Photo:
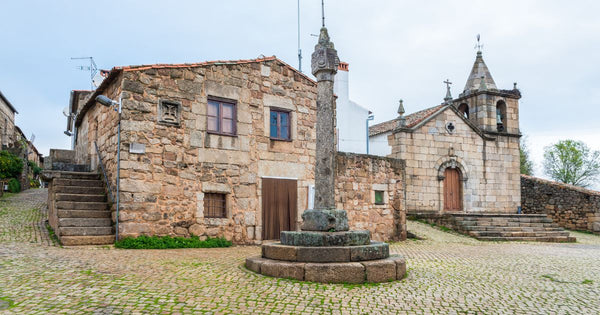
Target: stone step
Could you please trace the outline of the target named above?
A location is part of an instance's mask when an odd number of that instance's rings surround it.
[[[60,231],[61,239],[65,236],[84,236],[91,235],[95,236],[100,235],[114,235],[113,227],[59,227]]]
[[[86,202],[66,201],[56,201],[56,208],[59,210],[70,210],[74,209],[83,210],[107,210],[109,205],[105,202]]]
[[[102,245],[113,244],[115,240],[115,235],[89,235],[87,236],[62,236],[60,239],[62,245],[67,246],[92,245]]]
[[[509,232],[513,231],[517,232],[522,231],[535,231],[540,232],[559,231],[563,231],[563,229],[559,227],[546,227],[542,226],[524,227],[509,227],[487,226],[467,226],[462,228],[462,230],[469,231],[480,231],[503,232]]]
[[[59,226],[62,227],[112,227],[112,222],[111,218],[59,218]]]
[[[53,162],[51,165],[51,169],[54,170],[63,172],[68,173],[72,172],[75,173],[89,173],[90,171],[90,166],[85,164],[78,164],[59,162]]]
[[[563,237],[567,237],[569,236],[568,232],[550,232],[546,233],[526,232],[471,232],[470,235],[477,238],[484,237]]]
[[[53,190],[57,193],[72,194],[89,194],[100,195],[105,194],[105,192],[104,187],[100,186],[95,187],[75,186],[56,186]]]
[[[68,186],[89,187],[103,187],[103,183],[101,180],[97,179],[67,179],[59,178],[61,179],[56,179],[53,184],[56,186]]]
[[[477,239],[484,241],[527,241],[548,242],[574,242],[577,240],[573,237],[566,237],[563,236],[559,237],[481,237]]]
[[[111,218],[111,211],[107,210],[58,210],[57,213],[59,218]]]
[[[60,178],[69,179],[100,179],[100,174],[96,172],[82,172],[62,171],[64,172],[60,172]]]
[[[95,194],[69,194],[58,193],[56,196],[55,200],[58,201],[65,201],[86,202],[105,202],[107,197],[103,194],[97,195],[99,194],[93,195]]]

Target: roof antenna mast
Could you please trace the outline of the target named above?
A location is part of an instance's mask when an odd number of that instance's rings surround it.
[[[322,27],[325,27],[325,21],[324,6],[324,0],[320,1],[322,2]]]
[[[300,0],[298,0],[297,3],[297,13],[298,15],[297,20],[298,28],[297,26],[298,36],[298,53],[299,67],[299,71],[302,72],[302,53],[300,39]]]

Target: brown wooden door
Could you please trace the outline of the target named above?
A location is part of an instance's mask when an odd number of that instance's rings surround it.
[[[267,240],[280,239],[280,231],[288,231],[296,229],[297,206],[297,180],[285,179],[262,178],[262,221],[263,225],[262,234],[262,239]]]
[[[444,184],[443,182],[444,190],[444,211],[462,211],[462,190],[460,178],[460,174],[458,169],[447,168],[444,173]]]

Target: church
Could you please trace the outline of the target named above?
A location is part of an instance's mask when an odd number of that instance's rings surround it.
[[[406,161],[406,193],[405,200],[407,212],[437,212],[517,213],[521,202],[519,146],[519,100],[521,95],[515,84],[511,90],[499,89],[496,84],[479,50],[463,91],[458,98],[452,98],[448,83],[448,91],[442,104],[406,116],[401,100],[397,118],[370,127],[369,136],[372,142],[381,143],[387,141],[387,145],[376,147],[376,153]]]

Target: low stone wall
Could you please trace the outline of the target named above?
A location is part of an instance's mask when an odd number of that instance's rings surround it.
[[[338,209],[343,209],[347,211],[351,230],[369,230],[374,241],[397,241],[406,239],[406,217],[404,201],[404,175],[405,165],[404,161],[398,159],[367,155],[338,152],[336,159],[336,204]],[[383,201],[380,205],[375,203],[375,194],[377,190],[383,192]]]
[[[588,190],[578,187],[524,175],[521,175],[521,193],[523,212],[529,214],[546,214],[550,216],[554,222],[567,229],[588,231],[596,233],[600,233],[600,192]]]

